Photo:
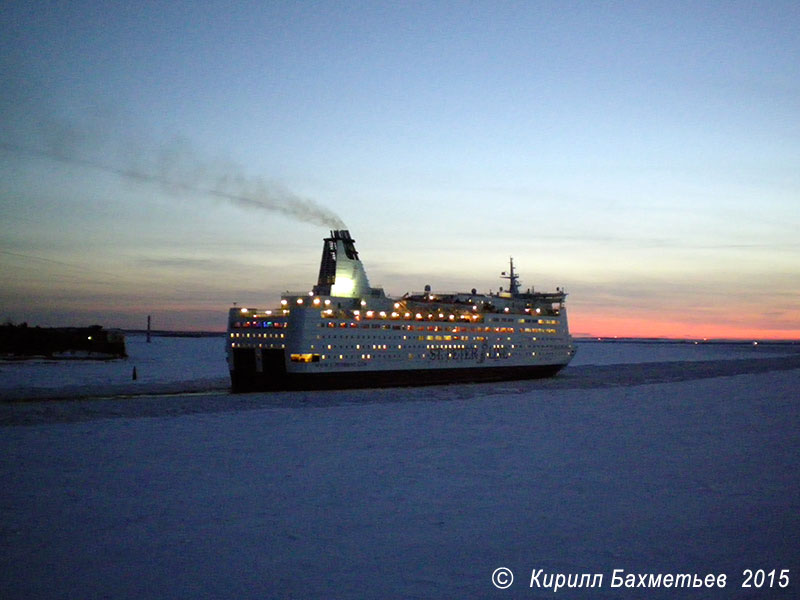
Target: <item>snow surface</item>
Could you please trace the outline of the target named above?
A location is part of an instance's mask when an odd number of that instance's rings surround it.
[[[432,598],[795,598],[800,596],[800,406],[800,356],[753,355],[744,345],[700,362],[701,353],[721,350],[703,345],[692,360],[683,346],[645,345],[635,353],[625,344],[599,344],[578,363],[551,380],[396,389],[235,395],[215,391],[189,395],[0,403],[0,453],[1,598]],[[725,590],[610,589],[612,569],[641,573],[727,573]],[[603,573],[603,588],[548,590],[528,587],[532,568],[549,573]],[[791,569],[788,589],[741,589],[744,569]],[[515,583],[507,590],[494,589],[490,574],[501,565],[514,571]],[[196,340],[179,339],[171,352]],[[199,364],[195,351],[196,374],[211,372]]]
[[[0,361],[0,397],[7,399],[69,397],[155,393],[168,393],[225,389],[230,385],[228,370],[225,358],[225,338],[221,336],[209,337],[153,337],[148,345],[145,335],[126,335],[126,348],[129,358],[110,360],[53,360],[41,359],[14,361]],[[134,366],[138,379],[132,380]]]
[[[722,359],[747,359],[780,356],[798,351],[798,346],[771,342],[753,344],[752,342],[717,342],[709,343],[690,341],[577,341],[578,351],[569,366],[622,364],[639,363],[683,361],[706,361]]]

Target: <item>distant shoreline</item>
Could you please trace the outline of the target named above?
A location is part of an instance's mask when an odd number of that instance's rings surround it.
[[[225,337],[226,331],[183,331],[160,330],[151,330],[150,333],[151,337],[194,337],[198,338],[203,337]],[[121,329],[121,331],[127,335],[138,335],[147,336],[147,330],[135,329]]]

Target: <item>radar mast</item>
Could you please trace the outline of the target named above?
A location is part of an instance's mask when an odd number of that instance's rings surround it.
[[[501,277],[509,280],[509,287],[508,292],[513,298],[519,294],[519,275],[515,273],[513,261],[513,257],[510,257],[510,268],[508,272],[502,272]]]

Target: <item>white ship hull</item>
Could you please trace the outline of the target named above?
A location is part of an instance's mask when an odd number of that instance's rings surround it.
[[[568,364],[575,352],[568,329],[564,294],[517,293],[514,274],[510,275],[513,293],[494,295],[466,294],[434,294],[429,291],[393,300],[364,282],[343,283],[339,264],[334,277],[330,272],[334,267],[326,266],[324,250],[319,284],[308,294],[284,294],[280,308],[268,310],[235,307],[229,310],[228,337],[228,358],[233,391],[365,387],[506,380],[551,376]],[[325,244],[349,242],[358,267],[363,271],[347,232],[334,232]],[[335,276],[339,276],[338,286],[350,292],[346,297],[325,293],[336,289]],[[329,250],[343,262],[345,247]]]

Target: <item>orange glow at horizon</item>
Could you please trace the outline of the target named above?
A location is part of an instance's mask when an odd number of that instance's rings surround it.
[[[639,338],[712,339],[752,340],[800,340],[800,328],[782,328],[770,329],[742,326],[726,323],[705,323],[682,321],[678,319],[616,316],[598,316],[590,314],[577,315],[573,312],[569,316],[569,324],[572,335],[578,337],[596,337],[611,338],[616,337]]]

